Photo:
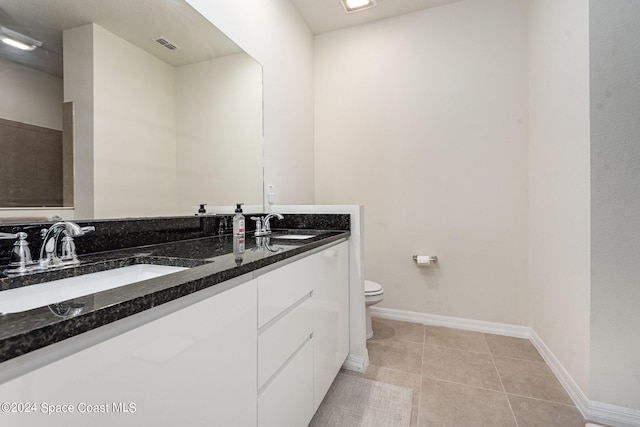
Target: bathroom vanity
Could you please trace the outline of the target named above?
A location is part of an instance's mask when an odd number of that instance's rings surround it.
[[[81,256],[81,270],[102,269],[125,264],[150,263],[189,266],[184,270],[68,301],[69,311],[42,307],[24,312],[0,315],[0,402],[4,402],[0,416],[1,425],[39,426],[63,423],[67,425],[161,425],[306,426],[349,353],[349,229],[347,216],[323,231],[298,228],[278,230],[266,242],[247,235],[244,252],[239,254],[231,235],[204,233],[199,237],[91,253]],[[3,290],[12,283],[37,280],[26,276],[0,281]],[[289,218],[297,228],[306,219]],[[100,235],[86,246],[97,245]],[[79,273],[70,270],[53,275]]]

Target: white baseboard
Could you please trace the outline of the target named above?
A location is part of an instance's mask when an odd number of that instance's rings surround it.
[[[590,402],[585,394],[559,361],[538,335],[532,329],[529,338],[531,342],[541,355],[542,357],[553,372],[576,406],[583,416],[588,420],[588,415]]]
[[[360,373],[364,373],[367,369],[369,365],[368,350],[367,352],[365,348],[365,354],[361,356],[357,356],[349,354],[343,365],[343,368]]]
[[[521,338],[530,338],[530,328],[523,326],[458,318],[445,316],[383,308],[372,306],[370,308],[372,316],[376,317],[424,324],[432,326],[440,326],[458,329],[474,331]]]
[[[589,400],[581,389],[543,341],[530,327],[466,319],[437,315],[384,308],[376,307],[370,307],[372,316],[382,318],[423,324],[433,326],[440,326],[485,333],[529,339],[536,348],[569,395],[578,409],[589,422],[585,425],[595,427],[601,424],[617,427],[640,427],[640,410],[617,406]]]
[[[640,427],[640,410],[617,406],[595,401],[590,401],[589,403],[587,419],[595,422],[617,427]]]

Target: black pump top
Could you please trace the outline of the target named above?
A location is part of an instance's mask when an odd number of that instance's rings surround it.
[[[241,205],[244,203],[239,203],[235,206],[237,206],[235,210],[236,213],[242,213],[242,210]]]
[[[206,209],[205,208],[206,204],[200,204],[200,209],[199,207],[198,213],[206,213]]]

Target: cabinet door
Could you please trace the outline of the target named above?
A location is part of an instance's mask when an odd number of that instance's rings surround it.
[[[261,391],[258,400],[258,427],[305,427],[310,422],[314,412],[313,403],[314,383],[313,374],[313,339],[308,339],[304,344]]]
[[[314,318],[314,411],[318,407],[347,357],[349,349],[349,321],[348,242],[344,242],[313,255],[312,269],[308,274],[312,281],[313,293],[312,299]]]
[[[39,426],[63,425],[68,426],[167,426],[171,425],[256,427],[257,418],[256,400],[257,364],[257,301],[256,280],[235,287],[123,334],[53,363],[0,386],[0,402],[30,402],[35,404],[36,413],[0,413],[0,425]],[[72,407],[74,412],[43,414],[44,408],[62,412]]]

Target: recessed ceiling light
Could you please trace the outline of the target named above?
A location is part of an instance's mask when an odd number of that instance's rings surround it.
[[[37,47],[32,45],[28,45],[8,37],[2,37],[1,41],[6,44],[21,50],[27,51],[31,51],[35,49]]]
[[[343,7],[344,7],[346,12],[349,13],[355,12],[367,9],[373,7],[377,5],[377,0],[342,0]]]
[[[42,42],[2,26],[0,26],[0,40],[6,44],[19,49],[26,51],[31,51],[38,47],[42,47]]]

